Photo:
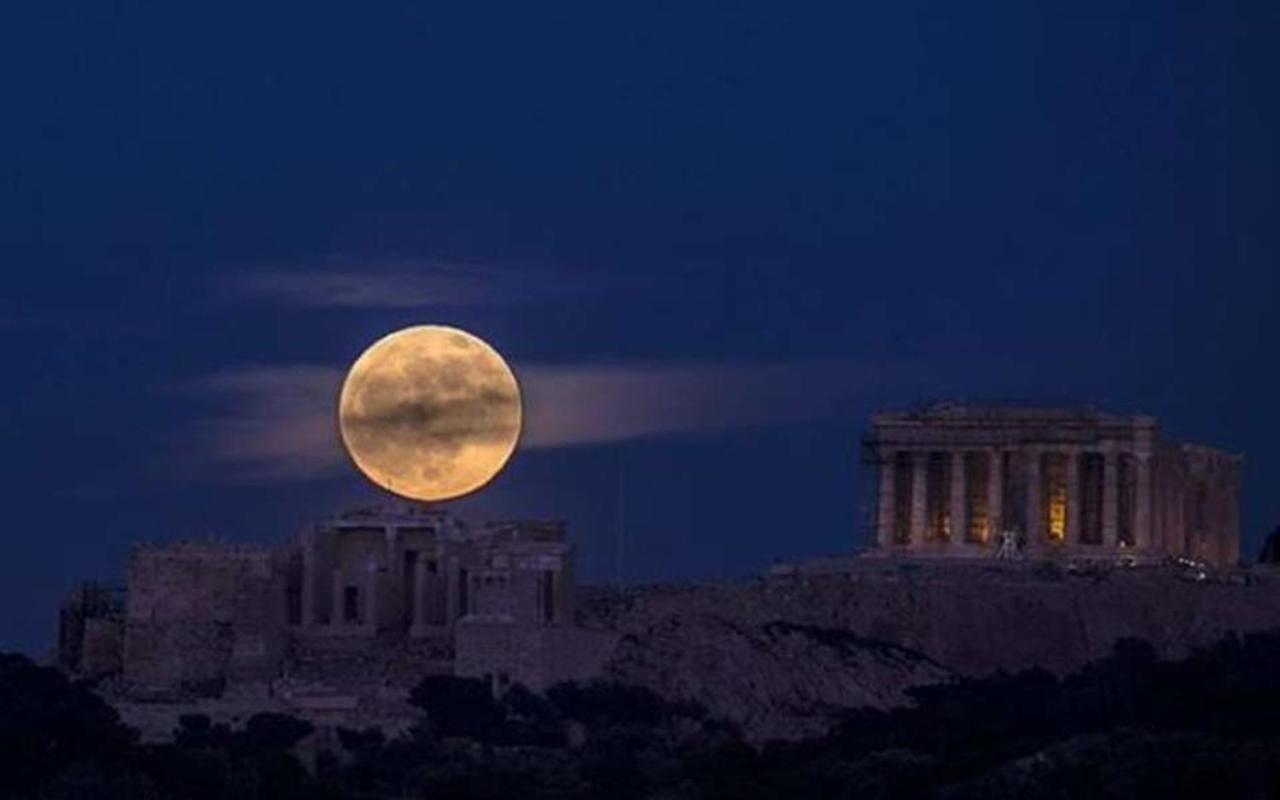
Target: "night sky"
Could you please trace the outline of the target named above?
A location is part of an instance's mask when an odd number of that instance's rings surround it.
[[[776,560],[847,551],[862,541],[865,493],[857,443],[872,410],[947,398],[1024,398],[1157,414],[1169,433],[1244,453],[1244,551],[1250,558],[1280,515],[1277,300],[1280,296],[1279,11],[1267,2],[880,3],[594,2],[258,4],[33,4],[0,22],[0,344],[6,374],[0,412],[5,542],[0,568],[0,647],[41,652],[53,642],[57,604],[78,579],[120,577],[132,542],[214,536],[236,541],[280,542],[315,518],[379,498],[335,450],[332,401],[342,370],[372,340],[407,323],[452,323],[486,338],[509,358],[526,387],[530,421],[525,446],[493,485],[459,505],[470,514],[564,517],[572,526],[583,581],[717,579],[759,573]]]

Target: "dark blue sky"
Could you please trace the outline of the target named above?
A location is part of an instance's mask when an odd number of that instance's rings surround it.
[[[1245,453],[1245,551],[1280,520],[1276,298],[1280,297],[1278,14],[1272,2],[905,3],[314,3],[285,7],[43,3],[0,24],[0,345],[6,376],[0,419],[6,536],[0,567],[0,646],[39,650],[52,641],[57,601],[77,578],[120,575],[131,541],[214,535],[242,541],[284,539],[314,517],[378,496],[332,456],[323,426],[332,376],[377,335],[416,321],[459,324],[494,342],[526,377],[546,428],[492,487],[464,504],[470,511],[564,516],[572,523],[586,580],[611,578],[619,517],[626,520],[625,576],[632,580],[744,575],[776,559],[850,549],[859,534],[858,437],[872,409],[950,396],[1070,399],[1159,415],[1170,432]]]

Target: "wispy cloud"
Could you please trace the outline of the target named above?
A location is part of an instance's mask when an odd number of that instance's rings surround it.
[[[885,380],[910,380],[922,374],[917,368],[835,362],[728,366],[703,364],[653,365],[517,366],[525,401],[525,422],[520,449],[530,450],[604,444],[659,437],[697,437],[743,427],[784,425],[810,420],[842,418],[850,407],[878,395]],[[200,462],[216,477],[253,482],[311,479],[333,474],[343,469],[345,459],[337,434],[335,405],[343,373],[339,368],[311,365],[249,366],[209,375],[183,385],[185,390],[215,404],[217,410],[197,426],[192,446]]]
[[[179,385],[182,394],[214,404],[218,409],[192,427],[192,439],[182,451],[199,473],[237,482],[260,482],[313,479],[332,474],[342,466],[344,456],[337,434],[336,401],[343,374],[338,368],[308,365],[247,366],[211,374]]]
[[[836,416],[841,406],[857,393],[868,370],[847,363],[806,363],[733,366],[697,364],[663,365],[533,366],[520,371],[526,399],[527,422],[523,444],[534,448],[594,444],[664,436],[706,435],[729,429],[765,425],[775,425]]]
[[[353,308],[431,308],[516,305],[548,301],[607,289],[625,281],[612,276],[607,280],[590,274],[530,267],[498,267],[453,265],[427,261],[390,261],[360,267],[348,264],[312,269],[250,271],[233,275],[221,287],[225,295],[235,300],[252,300],[312,308],[338,307]]]

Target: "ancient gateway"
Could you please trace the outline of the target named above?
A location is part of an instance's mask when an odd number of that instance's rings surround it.
[[[876,555],[984,556],[1001,555],[1117,559],[1147,561],[1178,557],[1200,560],[1219,567],[1235,566],[1239,557],[1238,489],[1240,458],[1206,446],[1173,441],[1162,435],[1154,418],[1069,409],[941,404],[913,412],[877,414],[864,443],[866,459],[878,472],[874,522]]]
[[[372,697],[386,690],[406,689],[427,674],[456,674],[539,687],[595,669],[597,638],[573,625],[573,552],[562,523],[533,521],[471,523],[442,510],[414,505],[357,509],[320,522],[276,547],[188,541],[134,549],[123,592],[86,584],[63,605],[60,636],[60,662],[73,673],[114,678],[125,695],[158,699],[222,695],[226,690],[253,691],[306,706]]]

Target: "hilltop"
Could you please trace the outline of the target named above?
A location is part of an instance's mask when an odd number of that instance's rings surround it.
[[[823,732],[840,707],[891,708],[909,703],[909,688],[1036,667],[1063,676],[1107,655],[1117,641],[1130,638],[1149,642],[1160,657],[1174,660],[1229,636],[1280,627],[1280,572],[1263,567],[1213,575],[1178,566],[1072,568],[1045,562],[939,562],[860,559],[831,570],[794,570],[734,585],[676,585],[584,590],[579,602],[579,624],[614,632],[619,639],[602,672],[614,680],[646,686],[671,700],[696,700],[716,715],[740,724],[751,739],[792,738]]]

